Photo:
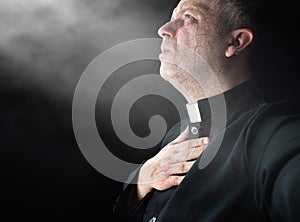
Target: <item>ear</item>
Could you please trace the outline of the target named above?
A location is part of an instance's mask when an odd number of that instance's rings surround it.
[[[234,55],[237,55],[241,53],[253,40],[253,33],[250,29],[244,28],[240,28],[242,29],[237,29],[232,31],[230,34],[230,38],[225,52],[225,56],[229,58],[230,57]]]

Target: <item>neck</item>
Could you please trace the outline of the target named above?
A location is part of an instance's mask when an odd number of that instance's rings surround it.
[[[240,78],[236,77],[237,78],[220,79],[217,84],[211,84],[204,82],[202,83],[203,87],[198,85],[190,86],[191,87],[186,87],[183,89],[178,89],[185,98],[189,104],[197,103],[197,101],[223,93],[231,89],[245,81],[249,80],[250,79],[249,75],[244,75],[243,78],[240,74]]]

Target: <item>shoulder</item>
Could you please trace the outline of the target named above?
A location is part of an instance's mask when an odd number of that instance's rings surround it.
[[[271,103],[266,103],[255,116],[250,123],[247,128],[245,136],[245,156],[249,170],[253,170],[255,171],[259,169],[270,170],[275,168],[278,169],[291,159],[295,154],[300,152],[300,105],[285,100]]]
[[[296,103],[291,102],[287,100],[275,102],[269,103],[265,103],[261,108],[254,116],[250,122],[247,128],[247,132],[246,137],[248,145],[252,145],[251,148],[259,147],[261,149],[265,150],[267,146],[273,145],[275,143],[279,145],[285,142],[289,142],[293,137],[300,137],[300,105]],[[271,148],[275,149],[274,147]]]
[[[300,104],[296,103],[287,100],[275,101],[277,102],[266,103],[262,104],[256,111],[251,118],[247,127],[247,137],[250,137],[250,139],[255,139],[268,136],[272,136],[272,132],[279,130],[281,131],[290,129],[291,131],[295,127],[300,127],[294,123],[299,122],[300,118]]]
[[[300,112],[299,105],[288,101],[281,101],[281,102],[266,104],[264,106],[249,126],[247,131],[247,135],[245,139],[246,148],[245,153],[247,167],[251,183],[255,191],[255,199],[258,206],[264,208],[267,204],[269,209],[272,206],[271,212],[277,215],[283,210],[282,205],[289,206],[290,215],[295,216],[299,205],[292,204],[300,197],[294,194],[299,193],[300,170]],[[283,213],[286,214],[285,210]],[[277,205],[282,207],[277,207]]]
[[[275,178],[283,167],[293,158],[300,153],[300,108],[299,104],[285,100],[282,101],[265,104],[249,125],[245,138],[246,150],[245,149],[248,169],[261,179],[266,179],[265,176],[268,175]],[[300,168],[300,161],[299,166]]]

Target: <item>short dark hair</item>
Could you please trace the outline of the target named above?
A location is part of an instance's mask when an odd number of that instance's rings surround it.
[[[212,0],[214,9],[216,9],[220,14],[220,34],[224,34],[238,28],[249,28],[254,31],[256,28],[257,22],[257,18],[261,3],[261,0]]]

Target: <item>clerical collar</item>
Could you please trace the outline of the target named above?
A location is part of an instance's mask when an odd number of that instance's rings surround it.
[[[200,100],[196,103],[190,104],[186,104],[188,116],[191,123],[200,123],[211,122],[211,111],[210,103],[214,103],[218,105],[225,104],[219,102],[222,101],[222,96],[224,96],[226,104],[227,112],[227,120],[231,120],[235,118],[236,115],[244,110],[246,110],[258,103],[263,102],[263,97],[259,89],[254,81],[248,80],[227,91],[222,94],[218,95],[208,98]]]
[[[187,103],[189,104],[186,104],[187,111],[189,118],[190,122],[193,123],[197,123],[202,121],[201,118],[200,109],[199,111],[198,103],[192,103],[194,104]]]

